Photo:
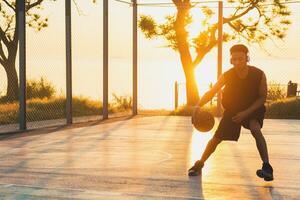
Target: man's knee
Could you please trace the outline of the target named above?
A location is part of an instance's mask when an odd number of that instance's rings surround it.
[[[259,123],[255,120],[254,120],[250,122],[250,130],[252,134],[255,138],[258,138],[262,136],[261,127]]]
[[[254,127],[250,129],[251,133],[255,139],[259,139],[263,137],[261,130],[261,128],[259,127]]]
[[[250,129],[251,133],[252,133],[256,134],[261,133],[261,128],[258,126],[253,126],[255,127],[250,127]]]

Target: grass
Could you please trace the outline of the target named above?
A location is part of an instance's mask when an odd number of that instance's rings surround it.
[[[55,97],[48,99],[49,98],[39,99],[32,99],[27,101],[27,122],[38,121],[54,119],[62,119],[66,117],[65,110],[66,101],[64,97]],[[266,118],[277,119],[300,119],[300,98],[290,98],[288,99],[278,100],[268,104],[267,107]],[[100,101],[96,101],[83,97],[74,97],[72,102],[73,104],[73,116],[76,117],[96,115],[102,115],[102,104]],[[19,106],[18,102],[10,103],[0,104],[0,125],[18,123],[19,113]],[[161,109],[162,110],[139,110],[139,114],[146,115],[166,115],[189,116],[192,114],[192,107],[183,106],[174,111]],[[125,111],[131,109],[128,105],[129,100],[127,101],[118,99],[119,100],[109,105],[109,112],[113,113]],[[216,106],[208,106],[203,108],[216,116]]]
[[[55,97],[51,98],[47,98],[39,99],[39,98],[27,100],[26,104],[27,120],[28,122],[55,119],[61,119],[65,118],[66,114],[66,99],[63,97]],[[72,112],[74,117],[78,117],[96,115],[102,115],[102,102],[89,99],[85,97],[74,97],[72,102],[73,106]],[[19,103],[17,102],[10,103],[0,104],[0,125],[18,123],[19,119]],[[126,106],[121,105],[120,106],[118,102],[114,102],[109,105],[109,113],[121,112],[129,109],[126,108],[128,102],[126,102]]]
[[[27,101],[27,120],[30,121],[36,121],[52,119],[60,119],[65,117],[66,115],[66,99],[62,97],[55,97],[57,98],[45,99],[32,99]],[[102,103],[97,101],[92,100],[82,97],[74,97],[72,102],[73,106],[73,116],[75,117],[93,115],[101,115],[102,111]]]
[[[1,104],[0,105],[0,124],[8,124],[17,123],[18,121],[19,108],[19,104],[16,102],[17,103]]]

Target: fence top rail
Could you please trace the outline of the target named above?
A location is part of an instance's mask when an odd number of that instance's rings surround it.
[[[192,1],[189,3],[193,6],[191,7],[202,7],[204,6],[199,6],[199,4],[215,4],[221,2],[223,2],[224,5],[223,8],[237,8],[238,6],[233,5],[233,3],[231,3],[220,1],[211,1],[207,0],[209,1]],[[151,7],[175,7],[174,3],[170,2],[161,2],[161,1],[145,3],[138,3],[138,0],[136,2],[137,7],[138,6]],[[293,1],[282,1],[279,3],[284,4],[299,4],[300,2],[300,0],[295,0]],[[133,5],[133,1],[115,0],[116,2],[123,3],[127,4],[131,6]],[[269,7],[267,6],[278,5],[275,3],[270,2],[271,3],[264,3],[260,4],[260,6]],[[213,8],[217,8],[219,6],[209,6],[205,5],[205,7]],[[243,6],[242,8],[247,8],[247,6]],[[239,5],[239,8],[241,8],[241,7]],[[181,6],[184,7],[185,5]]]

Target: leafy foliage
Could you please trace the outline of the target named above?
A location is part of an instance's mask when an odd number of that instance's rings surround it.
[[[267,100],[268,101],[272,102],[275,101],[284,99],[286,96],[286,88],[281,86],[279,83],[274,82],[270,82],[268,85]]]
[[[267,0],[227,0],[227,3],[231,6],[235,8],[230,15],[223,18],[223,23],[230,28],[230,31],[224,33],[223,38],[225,42],[236,39],[263,45],[263,42],[269,39],[283,39],[286,35],[288,28],[291,23],[288,17],[291,13],[287,5],[278,0],[269,1]],[[165,39],[168,44],[164,46],[177,50],[176,41],[180,38],[176,37],[175,31],[176,14],[168,16],[166,16],[164,23],[158,25],[153,17],[149,16],[141,15],[139,21],[139,26],[146,38],[151,39],[157,37],[161,37]],[[194,48],[196,52],[206,51],[207,53],[216,43],[216,39],[217,23],[213,23],[212,19],[216,14],[212,9],[207,6],[203,6],[198,10],[205,16],[201,22],[196,24],[202,24],[202,29],[195,38],[188,38],[189,45]],[[183,27],[186,28],[192,21],[193,16],[189,12],[192,8],[191,1],[182,1],[173,0],[173,2],[177,7],[177,16],[185,10],[188,10],[186,17],[185,23],[179,24]],[[199,9],[196,6],[194,9]]]
[[[125,111],[131,109],[133,104],[132,103],[132,97],[128,96],[117,96],[117,95],[113,93],[112,96],[113,94],[113,102],[112,107],[115,108],[120,111]]]
[[[54,96],[56,92],[55,87],[48,81],[45,78],[41,77],[40,80],[28,80],[26,84],[26,95],[27,99],[40,98],[40,99],[47,98],[49,99],[50,98]]]

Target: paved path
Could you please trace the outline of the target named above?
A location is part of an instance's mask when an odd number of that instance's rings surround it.
[[[270,158],[274,168],[275,181],[271,182],[265,182],[254,175],[256,170],[261,164],[254,140],[247,130],[243,129],[239,142],[223,142],[205,165],[202,176],[189,178],[185,173],[195,160],[199,158],[207,142],[213,134],[201,134],[192,129],[189,117],[160,116],[162,117],[137,117],[132,119],[78,128],[54,131],[46,134],[38,134],[2,139],[0,147],[0,199],[112,199],[202,199],[253,199],[300,199],[300,121],[294,120],[265,120],[264,134],[269,145]]]

